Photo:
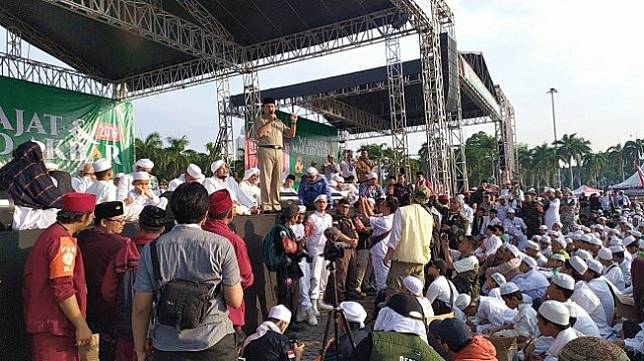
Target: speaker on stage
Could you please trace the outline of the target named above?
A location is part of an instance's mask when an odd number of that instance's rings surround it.
[[[15,207],[14,202],[10,194],[4,191],[0,191],[0,231],[5,231],[11,229]]]
[[[441,33],[440,40],[443,79],[444,95],[446,108],[446,112],[450,113],[458,111],[459,74],[459,70],[458,66],[459,62],[459,55],[456,42],[448,33]]]

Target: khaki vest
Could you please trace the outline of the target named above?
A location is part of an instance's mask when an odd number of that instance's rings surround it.
[[[372,334],[372,347],[370,361],[438,361],[443,359],[439,354],[417,335],[406,334],[394,332],[374,331]]]
[[[421,264],[427,264],[431,258],[431,252],[430,248],[432,236],[433,224],[433,217],[421,205],[415,204],[399,208],[401,218],[401,230],[400,239],[395,254],[394,260],[401,262]]]

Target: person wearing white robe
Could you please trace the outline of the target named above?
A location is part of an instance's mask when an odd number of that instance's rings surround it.
[[[526,246],[524,251],[526,255],[536,260],[538,267],[543,267],[547,262],[547,258],[540,252],[540,248],[538,243],[534,241],[526,241]],[[532,237],[533,239],[542,237],[537,235]]]
[[[603,268],[600,262],[592,259],[586,261],[589,270],[584,275],[584,280],[589,288],[591,289],[600,300],[606,314],[606,318],[609,322],[613,320],[615,308],[614,298],[611,291],[609,281],[601,275]]]
[[[598,327],[585,310],[577,304],[571,300],[573,294],[575,289],[575,281],[572,276],[562,273],[552,275],[551,283],[547,290],[546,299],[558,301],[566,305],[573,314],[571,317],[577,318],[573,328],[583,334],[583,335],[599,337],[600,333]]]
[[[213,176],[205,179],[203,184],[209,194],[222,189],[226,189],[229,191],[231,198],[236,205],[235,209],[238,214],[250,214],[255,212],[256,206],[255,201],[246,195],[241,189],[235,178],[229,175],[228,168],[223,160],[217,160],[211,164],[211,171],[213,172]]]
[[[507,318],[515,317],[517,310],[510,310],[503,301],[497,298],[485,296],[481,296],[474,300],[469,299],[470,303],[465,307],[461,307],[460,302],[455,302],[457,307],[461,308],[461,309],[467,317],[476,316],[476,331],[480,333],[488,329],[502,326]]]
[[[549,200],[548,207],[544,215],[544,222],[548,229],[552,229],[552,226],[556,223],[560,223],[560,216],[559,212],[560,206],[560,199],[554,196],[554,191],[551,187],[546,190],[546,196]]]
[[[173,191],[180,185],[184,183],[190,183],[194,182],[203,183],[205,177],[202,172],[200,167],[194,164],[189,164],[185,172],[178,177],[169,182],[168,191]]]
[[[502,244],[501,239],[493,233],[493,227],[487,226],[484,231],[486,237],[481,244],[475,251],[475,254],[481,264],[485,259],[495,254],[498,249]]]
[[[243,179],[239,186],[242,192],[244,192],[247,197],[253,200],[253,206],[257,207],[257,205],[261,203],[260,196],[260,189],[257,185],[259,178],[259,172],[260,172],[258,168],[250,168],[245,171]]]
[[[125,200],[124,205],[126,202],[128,206],[137,207],[141,210],[147,205],[152,205],[160,208],[165,209],[167,205],[167,198],[160,198],[155,194],[152,191],[149,187],[150,177],[149,173],[142,171],[132,173],[132,184],[134,188],[129,192]]]
[[[539,319],[538,325],[540,333],[547,337],[552,337],[553,340],[545,355],[544,361],[557,361],[561,351],[567,343],[578,337],[578,333],[570,326],[570,313],[566,306],[556,301],[552,301],[548,300],[541,304],[538,311]]]
[[[598,253],[598,259],[603,265],[602,275],[614,285],[621,291],[625,289],[625,283],[624,276],[618,264],[613,261],[613,256],[611,250],[603,246]]]
[[[95,175],[92,163],[84,163],[79,167],[78,171],[78,175],[72,178],[71,181],[72,188],[77,192],[81,192],[82,193],[86,192],[87,188],[92,185],[95,181]]]
[[[151,192],[156,196],[160,196],[161,194],[159,187],[159,183],[157,179],[151,172],[154,167],[154,163],[149,159],[144,158],[139,160],[134,164],[135,172],[146,172],[150,175],[149,184]],[[133,176],[134,172],[131,174],[126,174],[121,177],[118,181],[117,186],[117,200],[124,200],[132,189]]]
[[[544,295],[546,290],[549,285],[549,281],[547,279],[537,268],[537,261],[530,257],[524,257],[519,267],[520,273],[511,280],[517,285],[521,292],[529,296],[534,299],[539,299]]]
[[[113,182],[113,175],[112,164],[110,160],[105,158],[101,158],[93,163],[93,169],[97,179],[91,186],[86,189],[86,193],[90,193],[96,195],[96,204],[113,201],[117,201],[116,194],[117,189]]]

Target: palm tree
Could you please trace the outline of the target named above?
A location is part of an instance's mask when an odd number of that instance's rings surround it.
[[[169,146],[165,148],[166,168],[166,174],[171,177],[177,175],[182,172],[183,169],[187,168],[190,161],[186,150],[189,143],[185,135],[179,138],[171,137],[166,138]]]
[[[620,175],[620,179],[623,180],[625,179],[624,153],[622,144],[617,144],[617,145],[609,147],[606,152],[608,158],[609,164],[618,166],[618,171]]]
[[[555,183],[554,176],[556,173],[556,168],[558,165],[558,159],[554,149],[547,144],[545,142],[544,144],[537,146],[532,149],[532,168],[537,171],[537,188],[541,188],[541,181],[543,180],[545,185],[551,185]]]
[[[633,164],[639,164],[642,158],[644,158],[644,139],[635,139],[637,140],[628,141],[624,144],[623,151],[625,160],[626,160]]]
[[[578,167],[580,167],[583,157],[587,154],[591,152],[590,141],[583,138],[577,137],[576,133],[571,134],[564,134],[562,138],[553,143],[553,144],[558,146],[558,154],[561,160],[562,160],[569,166],[570,187],[574,189],[573,159],[575,161]],[[578,180],[581,184],[581,179]]]
[[[607,162],[607,158],[606,153],[599,152],[597,153],[591,153],[586,156],[583,162],[583,167],[590,181],[590,186],[601,187],[605,186],[600,181],[600,176],[605,167]]]

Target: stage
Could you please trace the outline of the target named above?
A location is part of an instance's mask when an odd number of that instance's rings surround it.
[[[0,335],[0,361],[9,361],[30,360],[30,340],[24,329],[22,299],[22,276],[24,264],[32,246],[41,230],[14,232],[16,231],[0,232],[0,321],[2,328]],[[274,297],[275,275],[268,272],[262,262],[262,240],[264,236],[277,221],[278,215],[267,215],[239,216],[235,218],[232,225],[235,230],[246,242],[248,249],[248,253],[252,263],[255,280],[253,285],[244,291],[244,296],[246,307],[246,321],[245,330],[247,334],[253,333],[258,324],[262,321],[263,317],[274,303]],[[124,234],[131,236],[134,232],[134,225],[127,225]]]

